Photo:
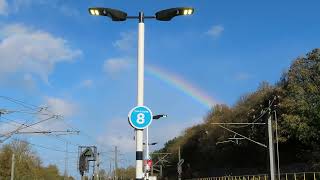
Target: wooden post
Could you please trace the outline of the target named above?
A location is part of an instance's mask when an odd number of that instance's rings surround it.
[[[316,180],[316,175],[314,171],[313,175],[314,173],[314,180]]]
[[[306,180],[305,171],[303,175],[304,176],[304,180]]]
[[[296,175],[294,172],[294,180],[297,180]]]

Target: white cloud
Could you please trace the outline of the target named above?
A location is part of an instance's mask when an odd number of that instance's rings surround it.
[[[32,75],[33,74],[27,73],[17,73],[9,77],[3,77],[5,76],[0,77],[0,82],[1,86],[5,86],[6,88],[19,89],[23,89],[25,93],[35,92],[36,89],[37,91],[37,86],[36,81]],[[0,74],[1,76],[1,71]]]
[[[24,84],[23,86],[28,88],[26,89],[31,89],[35,88],[36,84],[34,79],[31,74],[24,74],[23,79]]]
[[[3,121],[0,125],[0,136],[2,135],[6,135],[15,130],[20,126],[18,124],[10,123],[3,123]]]
[[[75,103],[68,101],[64,99],[53,97],[46,97],[45,100],[45,106],[48,107],[48,111],[49,110],[53,113],[59,115],[61,115],[65,117],[69,117],[75,114],[77,109],[77,107]]]
[[[44,102],[45,105],[41,107],[45,108],[37,113],[40,113],[36,116],[25,117],[25,115],[18,118],[14,118],[16,123],[13,122],[9,123],[0,123],[0,135],[12,132],[16,130],[20,127],[25,127],[20,124],[31,124],[42,121],[41,123],[31,126],[27,128],[23,128],[20,132],[46,131],[51,130],[66,130],[71,129],[70,125],[70,120],[66,119],[76,114],[77,108],[76,104],[70,101],[59,98],[53,97],[45,97]],[[53,116],[57,114],[59,116]],[[36,136],[37,134],[33,134]],[[8,118],[11,119],[13,118]]]
[[[220,37],[224,30],[224,27],[221,25],[215,25],[211,27],[206,33],[208,35],[214,38],[216,38]]]
[[[103,67],[104,71],[110,74],[114,74],[122,71],[127,69],[131,66],[131,62],[130,58],[110,58],[105,61]]]
[[[45,97],[44,104],[42,107],[45,108],[41,111],[40,111],[35,122],[37,122],[41,121],[45,119],[49,119],[43,122],[36,125],[32,126],[32,128],[27,128],[22,131],[28,132],[26,131],[34,131],[35,129],[40,130],[65,130],[70,129],[70,125],[69,127],[70,122],[68,118],[76,114],[78,108],[76,104],[70,101],[61,98],[53,97]],[[55,117],[54,116],[54,115],[59,115]]]
[[[137,43],[136,40],[136,32],[132,31],[128,31],[126,32],[121,32],[120,34],[121,38],[113,43],[114,47],[118,48],[118,49],[123,51],[130,52],[135,49]]]
[[[7,15],[8,14],[7,9],[8,11],[8,4],[6,0],[0,0],[0,15]]]
[[[55,65],[60,62],[70,62],[81,54],[81,50],[75,50],[70,48],[67,41],[61,38],[53,36],[52,34],[39,30],[35,30],[20,24],[11,24],[13,25],[8,25],[2,28],[0,31],[2,38],[0,44],[0,64],[1,62],[0,71],[1,75],[3,76],[15,74],[20,72],[30,74],[36,75],[46,82],[48,82],[48,78],[49,74],[53,72]]]
[[[120,57],[114,58],[110,58],[104,61],[103,70],[110,75],[114,75],[118,73],[128,69],[132,64],[132,62],[131,58],[124,56]],[[136,32],[132,31],[128,31],[126,32],[121,32],[120,35],[121,38],[117,40],[113,43],[113,46],[117,49],[128,55],[133,51],[136,46]]]

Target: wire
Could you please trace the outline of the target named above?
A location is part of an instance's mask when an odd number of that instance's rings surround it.
[[[55,113],[49,110],[48,111],[48,107],[40,107],[27,103],[23,101],[5,96],[0,96],[0,98],[4,99],[19,105],[24,107],[30,110],[35,111],[36,111],[36,113],[24,111],[22,110],[16,112],[32,114],[37,115],[37,114],[44,115],[49,115],[59,118],[64,117],[62,116],[56,115]],[[77,128],[74,127],[65,121],[63,121],[68,127],[75,131],[80,131],[80,135],[86,136],[86,137],[95,141],[95,143],[96,143],[103,147],[110,148],[100,143],[94,138],[86,132],[81,129]],[[44,113],[42,112],[45,111],[49,114]],[[37,122],[37,124],[41,123],[42,122]],[[25,124],[27,124],[28,121],[27,120]],[[36,124],[32,124],[30,125],[34,125]],[[28,127],[25,127],[22,129],[26,128]]]
[[[63,138],[53,134],[44,134],[44,135],[55,138],[65,143],[68,143],[72,145],[77,147],[81,145],[76,143],[71,143],[71,142]],[[19,124],[23,126],[27,126],[26,125],[13,120],[7,119],[9,118],[2,117],[2,118],[7,120],[10,121],[14,122],[15,123]],[[32,127],[28,127],[34,130],[41,131],[43,130],[36,128]],[[13,135],[12,133],[11,137]]]
[[[271,108],[273,104],[276,99],[277,98],[273,98],[271,102],[270,101],[269,106],[263,109],[262,110],[263,113],[260,114],[259,117],[258,117],[254,119],[253,119],[251,123],[256,123],[258,121],[267,114],[268,110],[269,109]],[[230,126],[228,127],[237,128],[242,128],[250,126],[251,125],[244,125],[242,126]]]
[[[29,125],[21,124],[23,125],[19,128],[18,128],[12,132],[8,133],[8,135],[13,134],[14,134],[19,131],[23,129],[25,129],[38,124],[49,120],[55,117],[53,116],[48,118],[47,118],[31,124]]]
[[[33,115],[45,115],[48,116],[53,114],[43,113],[38,112],[40,111],[35,112],[31,112],[23,110],[13,110],[10,112],[21,113]]]
[[[248,140],[261,146],[267,148],[267,146],[266,145],[259,142],[255,141],[251,139],[236,132],[221,125],[217,125],[224,129],[237,135]]]
[[[19,141],[20,141],[33,146],[39,147],[45,149],[54,151],[58,152],[69,153],[77,153],[79,152],[74,152],[66,151],[54,148],[41,145],[28,142],[20,139],[14,138],[12,139]]]
[[[16,112],[21,112],[25,113],[34,114],[46,115],[57,116],[55,113],[49,110],[47,109],[49,108],[40,107],[27,103],[23,101],[8,97],[4,96],[0,96],[0,98],[1,98],[5,99],[14,103],[22,106],[28,109],[32,110],[37,111],[37,113],[29,112],[18,111]],[[74,130],[79,130],[75,128],[65,122],[67,126],[68,126]],[[43,110],[47,111],[49,113],[51,114],[41,114],[40,112],[44,111]]]
[[[37,110],[34,108],[38,108],[37,106],[29,104],[20,100],[15,99],[8,97],[4,96],[0,96],[0,98],[5,99],[16,104],[20,105],[24,107],[32,110]]]

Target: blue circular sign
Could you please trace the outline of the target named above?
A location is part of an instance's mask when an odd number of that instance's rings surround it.
[[[151,110],[148,107],[144,106],[136,106],[130,111],[128,115],[129,119],[129,122],[131,126],[137,129],[144,129],[150,125],[152,121],[153,117]]]

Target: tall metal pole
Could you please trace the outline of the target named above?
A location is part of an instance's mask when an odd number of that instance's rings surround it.
[[[117,180],[118,179],[117,174],[118,165],[117,162],[118,161],[117,158],[118,155],[117,154],[118,150],[116,145],[115,148],[115,180]]]
[[[144,16],[143,12],[139,12],[139,16],[138,35],[138,80],[137,85],[138,83],[137,94],[137,105],[139,106],[143,106],[144,102]],[[142,180],[144,175],[143,174],[143,130],[140,130],[136,129],[136,180]]]
[[[68,142],[66,142],[66,147],[65,162],[65,169],[64,176],[64,180],[67,180],[68,172]]]
[[[14,175],[15,161],[15,155],[13,152],[12,156],[11,169],[11,180],[14,180]]]
[[[269,152],[270,168],[270,178],[271,180],[275,180],[275,167],[274,150],[273,137],[272,122],[272,118],[270,110],[269,109],[268,124],[268,131],[269,147]]]

